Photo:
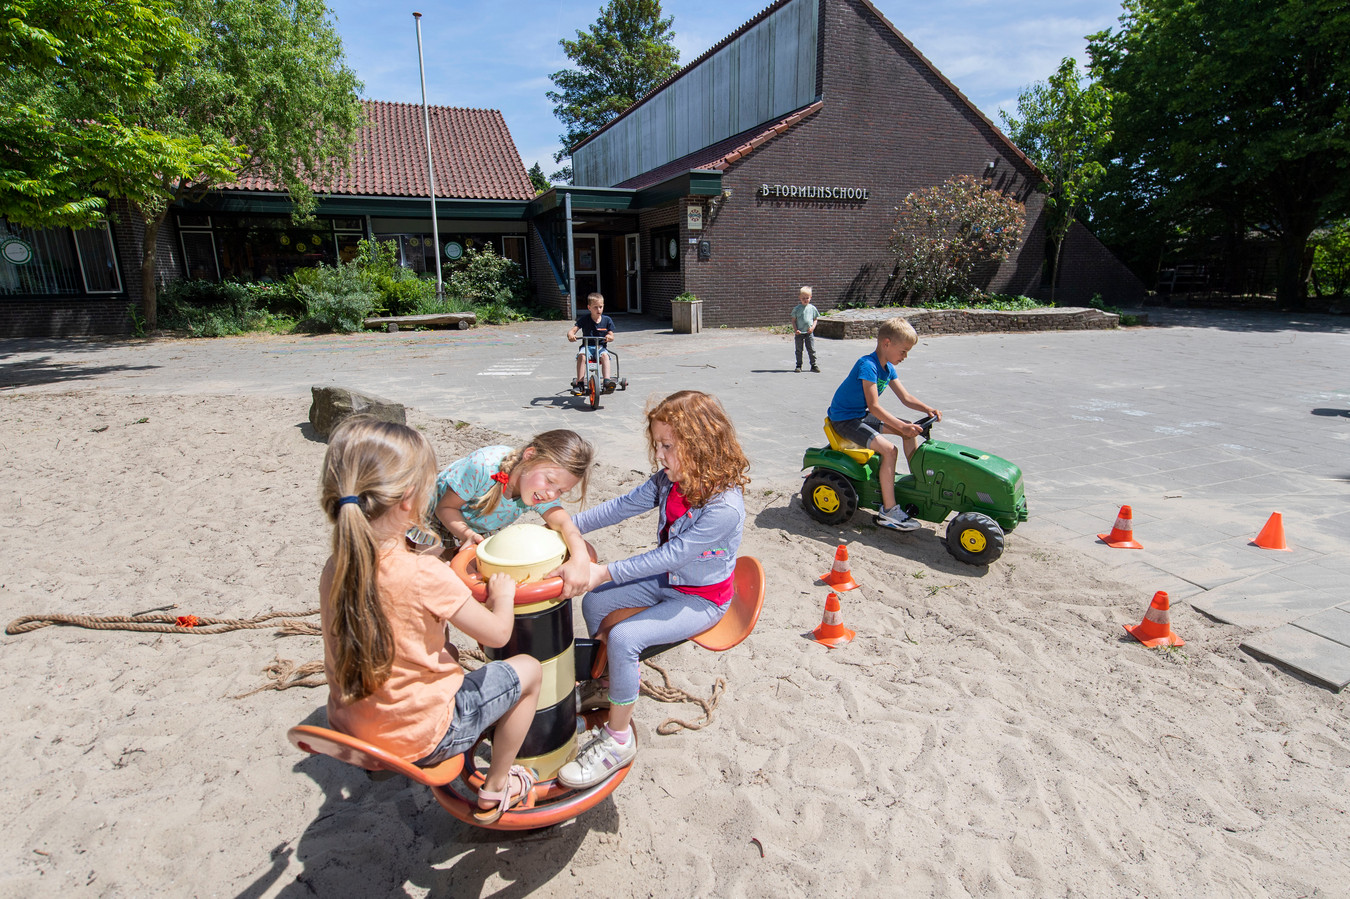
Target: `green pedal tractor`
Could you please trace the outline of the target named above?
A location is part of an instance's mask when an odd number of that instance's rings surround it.
[[[909,473],[896,478],[895,499],[911,517],[939,524],[953,512],[957,513],[946,528],[945,546],[958,561],[974,565],[989,565],[1003,554],[1006,533],[1028,517],[1021,470],[1011,462],[988,453],[957,444],[931,439],[930,432],[935,419],[931,416],[914,422],[923,428],[923,440],[909,461]],[[875,511],[881,507],[880,455],[838,437],[826,418],[824,429],[830,445],[808,449],[804,455],[802,469],[811,469],[802,486],[802,503],[807,513],[818,522],[833,526],[847,523],[861,506]]]

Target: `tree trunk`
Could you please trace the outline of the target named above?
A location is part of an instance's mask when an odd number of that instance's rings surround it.
[[[1052,259],[1052,265],[1050,299],[1052,306],[1056,304],[1056,292],[1059,273],[1060,260],[1064,242],[1067,237],[1067,232],[1056,239],[1054,243],[1054,251]]]
[[[167,207],[157,214],[144,216],[145,223],[141,267],[142,289],[142,311],[147,332],[157,328],[157,295],[156,272],[157,237],[167,211]]]
[[[1306,262],[1306,250],[1311,228],[1307,230],[1287,231],[1281,236],[1280,244],[1281,252],[1281,261],[1276,288],[1277,307],[1283,310],[1300,311],[1305,307],[1305,288],[1310,269]]]

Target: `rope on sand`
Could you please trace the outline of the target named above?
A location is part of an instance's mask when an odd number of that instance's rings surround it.
[[[702,708],[703,716],[698,722],[692,723],[672,717],[665,720],[656,729],[657,733],[663,735],[672,735],[682,729],[696,730],[701,729],[711,723],[713,711],[726,688],[725,679],[718,677],[714,684],[709,699],[705,700],[671,684],[667,671],[647,658],[644,663],[662,675],[663,683],[660,687],[649,683],[645,679],[640,682],[640,693],[662,702],[672,703],[677,702],[696,704]]]
[[[667,719],[655,728],[659,735],[672,735],[682,729],[699,730],[711,723],[713,712],[726,688],[725,679],[719,678],[715,681],[709,698],[705,700],[671,684],[668,672],[648,658],[644,663],[662,676],[663,685],[650,684],[645,679],[640,682],[640,693],[661,702],[670,703],[690,703],[700,706],[704,715],[693,723],[673,717]],[[262,671],[272,682],[237,698],[243,698],[265,690],[283,690],[292,687],[316,687],[326,684],[323,661],[313,661],[298,666],[292,661],[278,659]],[[480,649],[457,647],[462,660],[471,659],[485,665],[490,660]],[[295,631],[295,633],[310,633],[310,631]],[[294,622],[303,625],[307,622]]]
[[[278,658],[263,669],[263,674],[270,682],[253,690],[235,697],[237,699],[245,698],[267,690],[284,690],[293,687],[317,687],[326,684],[326,679],[323,660],[318,660],[298,665],[292,661]]]
[[[317,610],[272,612],[249,618],[221,618],[202,616],[177,616],[166,614],[148,614],[132,616],[98,616],[59,614],[22,616],[10,622],[5,634],[16,635],[55,625],[75,626],[89,629],[188,634],[218,634],[236,630],[274,627],[276,619],[291,619],[282,622],[283,634],[293,627],[311,625],[294,620],[317,614]],[[318,633],[317,628],[313,630],[295,631],[299,633]]]

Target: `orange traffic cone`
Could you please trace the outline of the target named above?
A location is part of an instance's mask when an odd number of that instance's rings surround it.
[[[1169,598],[1165,591],[1157,591],[1139,626],[1124,625],[1125,630],[1147,647],[1156,647],[1162,645],[1181,646],[1186,642],[1170,629]]]
[[[1292,551],[1286,543],[1281,512],[1273,512],[1254,541],[1249,544],[1254,545],[1264,549],[1286,551]]]
[[[834,562],[831,571],[821,577],[822,581],[840,591],[856,590],[860,585],[853,580],[850,570],[848,552],[845,544],[841,544],[837,549]]]
[[[812,632],[813,640],[831,649],[850,641],[856,636],[856,632],[843,626],[840,602],[837,593],[830,592],[827,598],[821,624]]]
[[[1123,505],[1110,534],[1097,534],[1098,538],[1113,548],[1127,548],[1142,549],[1142,545],[1133,539],[1132,528],[1132,508],[1128,505]]]

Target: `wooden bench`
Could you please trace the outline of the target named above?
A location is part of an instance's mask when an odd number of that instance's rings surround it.
[[[384,326],[388,332],[397,332],[401,326],[415,327],[420,326],[446,326],[464,330],[476,324],[476,314],[471,312],[463,313],[448,313],[417,315],[374,317],[363,320],[366,328]]]

